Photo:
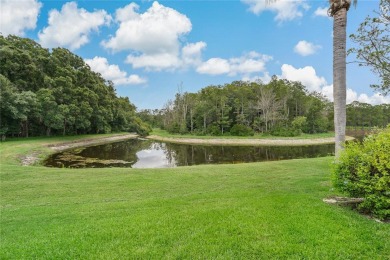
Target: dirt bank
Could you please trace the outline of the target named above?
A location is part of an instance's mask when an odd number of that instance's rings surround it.
[[[55,151],[61,151],[73,148],[102,144],[107,143],[124,140],[134,138],[138,136],[135,134],[119,134],[121,135],[116,135],[107,137],[88,139],[77,140],[75,141],[56,144],[50,145],[47,146],[49,147]]]
[[[118,135],[113,135],[106,137],[101,137],[86,139],[77,140],[73,141],[60,143],[50,144],[45,144],[44,147],[48,147],[53,152],[57,152],[79,147],[83,147],[87,146],[103,144],[118,141],[125,140],[137,137],[137,134],[116,134]],[[32,165],[38,162],[42,154],[47,152],[38,152],[36,151],[32,153],[22,157],[21,162],[23,166],[27,166]]]
[[[147,137],[149,139],[166,142],[186,144],[193,144],[216,145],[231,145],[254,146],[295,146],[312,145],[331,144],[335,142],[334,137],[325,138],[303,139],[218,139],[220,138],[212,139],[208,139],[186,138],[179,138],[163,137],[155,135],[152,135]],[[355,138],[347,136],[349,137],[346,137],[347,141],[353,140]]]

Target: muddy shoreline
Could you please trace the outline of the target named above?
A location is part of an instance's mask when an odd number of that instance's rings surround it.
[[[138,135],[134,134],[121,134],[119,135],[115,135],[107,137],[84,139],[61,143],[49,144],[44,145],[45,148],[49,148],[52,153],[63,151],[74,148],[91,146],[94,145],[98,145],[112,142],[121,141],[138,137]],[[29,154],[21,158],[21,164],[24,166],[30,166],[36,164],[41,159],[40,156],[43,152],[39,152],[35,151],[35,152]]]

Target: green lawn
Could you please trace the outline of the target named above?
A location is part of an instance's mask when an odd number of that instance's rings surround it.
[[[1,210],[0,259],[162,259],[320,259],[389,259],[390,245],[390,225],[378,223],[347,209],[322,203],[322,198],[333,194],[329,181],[329,166],[332,161],[331,157],[311,159],[232,165],[198,166],[169,169],[58,169],[36,166],[22,167],[17,164],[17,155],[33,149],[40,150],[43,143],[62,142],[60,138],[9,141],[0,145],[1,151],[0,172]]]
[[[224,136],[213,136],[207,135],[203,136],[199,135],[186,134],[180,135],[182,134],[171,134],[164,130],[156,128],[154,128],[151,134],[151,135],[155,135],[163,137],[180,138],[187,138],[210,139],[308,139],[321,138],[334,137],[334,132],[321,133],[313,134],[307,134],[303,133],[299,136],[293,137],[286,137],[274,136],[263,134],[256,134],[253,136],[243,136],[245,137],[237,136],[232,136],[228,135]]]

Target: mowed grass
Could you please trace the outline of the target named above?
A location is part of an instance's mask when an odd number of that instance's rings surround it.
[[[60,142],[61,138],[12,141],[1,144],[0,184],[1,192],[1,232],[0,259],[160,259],[164,258],[173,259],[389,259],[390,245],[390,225],[378,223],[348,209],[323,203],[321,199],[333,194],[329,181],[331,157],[311,159],[232,165],[213,165],[163,169],[59,169],[36,166],[19,166],[17,162],[18,153],[23,153],[31,149],[40,150],[42,143]]]
[[[312,134],[308,134],[302,133],[301,135],[293,137],[289,137],[273,136],[268,134],[264,134],[258,133],[253,136],[233,136],[229,135],[219,136],[204,135],[186,134],[170,134],[168,131],[156,128],[154,128],[151,134],[151,135],[155,135],[163,137],[178,138],[189,138],[194,139],[192,138],[201,139],[287,139],[285,140],[292,139],[306,139],[325,138],[334,137],[334,132],[320,133]]]

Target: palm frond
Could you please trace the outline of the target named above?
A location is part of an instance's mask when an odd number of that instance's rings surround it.
[[[356,7],[357,3],[358,0],[353,0],[352,4],[353,4],[354,7]],[[334,0],[329,0],[330,5]],[[274,0],[266,0],[269,1],[276,1]]]

